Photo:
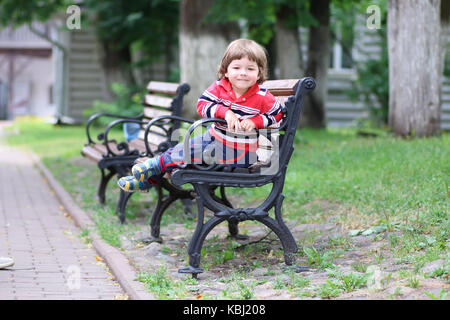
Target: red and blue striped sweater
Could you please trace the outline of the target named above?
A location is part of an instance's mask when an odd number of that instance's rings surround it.
[[[206,118],[214,117],[224,119],[226,111],[231,109],[240,121],[248,119],[254,122],[256,130],[276,125],[281,121],[283,115],[281,111],[281,105],[269,91],[260,87],[256,84],[249,88],[247,92],[238,98],[233,91],[231,84],[226,78],[216,81],[206,89],[200,97],[197,104],[197,111],[201,117]],[[256,134],[247,132],[239,134],[231,134],[227,129],[226,124],[215,122],[210,128],[210,133],[219,141],[229,147],[242,150],[256,151],[258,138]]]

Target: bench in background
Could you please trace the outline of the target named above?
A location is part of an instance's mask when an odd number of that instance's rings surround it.
[[[149,151],[153,153],[163,152],[177,143],[170,140],[174,131],[179,129],[181,121],[186,120],[181,117],[184,96],[189,92],[190,87],[187,83],[182,84],[154,81],[150,81],[147,87],[148,92],[143,99],[143,112],[135,117],[125,117],[119,114],[103,113],[94,114],[88,119],[86,127],[87,142],[80,152],[83,156],[95,162],[100,170],[101,176],[97,193],[99,202],[104,204],[106,190],[108,183],[113,176],[117,175],[117,178],[130,175],[130,171],[137,158],[148,155]],[[109,130],[127,123],[135,123],[141,125],[137,138],[129,141],[118,142],[112,139],[108,139]],[[114,119],[107,126],[104,132],[94,138],[91,133],[92,127],[99,117],[108,117]],[[125,213],[126,205],[132,194],[121,191],[117,206],[121,223],[125,222]],[[153,119],[165,116],[175,117],[165,122],[163,126],[152,126],[151,130],[145,132],[146,126]],[[193,198],[188,195],[184,199]],[[189,202],[184,204],[188,206]]]

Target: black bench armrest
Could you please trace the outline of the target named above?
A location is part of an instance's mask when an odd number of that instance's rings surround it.
[[[120,156],[111,150],[109,146],[109,142],[115,142],[115,140],[108,141],[108,134],[111,129],[115,126],[122,123],[137,123],[142,125],[146,123],[145,121],[136,119],[135,118],[127,117],[129,118],[124,118],[115,120],[110,123],[109,123],[104,132],[103,135],[104,142],[102,143],[106,146],[107,152],[107,156]],[[130,152],[128,143],[124,142],[122,142],[117,144],[117,149],[120,150],[124,150],[124,151],[122,155],[128,155]]]
[[[198,170],[205,171],[217,170],[221,170],[225,167],[229,167],[229,165],[219,164],[214,163],[207,166],[203,165],[198,165],[194,163],[191,163],[190,154],[190,145],[189,143],[191,134],[195,129],[201,125],[203,126],[211,122],[219,122],[226,123],[226,119],[216,118],[203,118],[193,123],[190,127],[185,135],[183,142],[184,165],[179,165],[177,166],[184,169],[189,166]],[[280,131],[285,129],[287,123],[284,118],[288,115],[284,112],[284,116],[282,123],[279,127],[275,128],[264,128],[265,132],[269,134]]]
[[[183,142],[183,147],[184,165],[178,165],[178,167],[185,169],[188,165],[198,170],[206,171],[216,169],[218,166],[223,167],[224,165],[213,164],[206,166],[201,166],[191,162],[190,149],[190,137],[192,133],[196,128],[200,126],[204,126],[208,123],[213,122],[219,122],[226,123],[226,119],[216,118],[202,118],[202,119],[195,121],[190,127],[186,133]]]
[[[149,121],[146,127],[144,135],[144,140],[146,151],[146,155],[149,157],[154,157],[154,153],[152,152],[148,143],[148,135],[152,126],[157,126],[163,130],[164,130],[167,136],[169,144],[171,142],[170,140],[170,136],[172,132],[169,132],[164,126],[164,125],[169,124],[174,120],[179,121],[190,123],[194,123],[194,120],[192,120],[180,117],[178,116],[168,115],[166,116],[162,116],[156,117]]]
[[[86,132],[87,138],[88,140],[86,145],[89,145],[95,143],[92,139],[91,137],[90,130],[91,125],[93,124],[95,120],[101,117],[107,117],[121,119],[133,119],[138,120],[142,118],[144,114],[145,113],[142,113],[136,116],[126,116],[118,114],[108,113],[96,113],[89,117],[89,118],[86,125]],[[104,133],[102,133],[97,137],[99,141],[104,139]]]

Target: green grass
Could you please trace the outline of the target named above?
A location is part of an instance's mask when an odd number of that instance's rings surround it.
[[[178,298],[181,299],[186,298],[186,286],[189,284],[195,284],[196,280],[191,278],[187,278],[182,280],[176,281],[172,280],[165,266],[161,266],[154,272],[140,272],[138,275],[136,280],[143,282],[146,288],[152,293],[160,300],[166,300]]]
[[[438,259],[448,259],[450,231],[449,207],[450,161],[450,136],[444,133],[439,137],[416,139],[399,139],[382,130],[377,138],[359,137],[353,129],[330,129],[325,130],[299,130],[296,137],[295,148],[288,169],[284,188],[285,200],[283,204],[283,216],[304,223],[339,222],[346,230],[357,229],[384,232],[396,231],[401,234],[392,234],[387,238],[388,248],[399,259],[413,264],[416,271],[428,262]],[[95,196],[100,173],[94,164],[88,166],[81,161],[80,151],[86,140],[84,126],[56,126],[33,119],[26,118],[16,122],[7,131],[7,142],[11,145],[30,149],[40,156],[44,163],[82,207],[94,213],[98,231],[111,245],[120,246],[119,234],[133,230],[133,222],[125,226],[120,225],[114,211],[119,192],[112,181],[107,194],[107,206],[99,206]],[[305,242],[300,253],[307,259],[309,264],[324,268],[332,264],[332,254],[348,247],[348,241],[344,238],[329,240],[330,252],[315,247],[313,238],[309,243]],[[239,201],[241,206],[263,200],[269,190],[270,186],[244,190],[231,187],[228,192],[231,198]],[[132,220],[147,215],[153,200],[146,194],[136,194],[130,199],[127,211],[127,218]],[[164,216],[162,224],[185,221],[181,204],[174,204],[175,214]],[[227,248],[214,256],[218,263],[234,258],[236,253],[233,247]],[[326,283],[318,294],[323,297],[332,297],[339,291],[333,282]],[[213,246],[204,248],[203,254],[213,255]],[[122,132],[118,130],[112,134],[121,138]],[[441,274],[448,275],[449,271],[446,266]],[[376,258],[381,262],[384,257],[380,255]],[[192,229],[193,221],[186,221]],[[250,291],[242,296],[251,296]],[[355,269],[364,269],[360,266]]]

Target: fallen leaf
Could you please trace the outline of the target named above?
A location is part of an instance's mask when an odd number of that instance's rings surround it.
[[[96,260],[99,261],[104,261],[104,259],[98,256],[96,256]]]

